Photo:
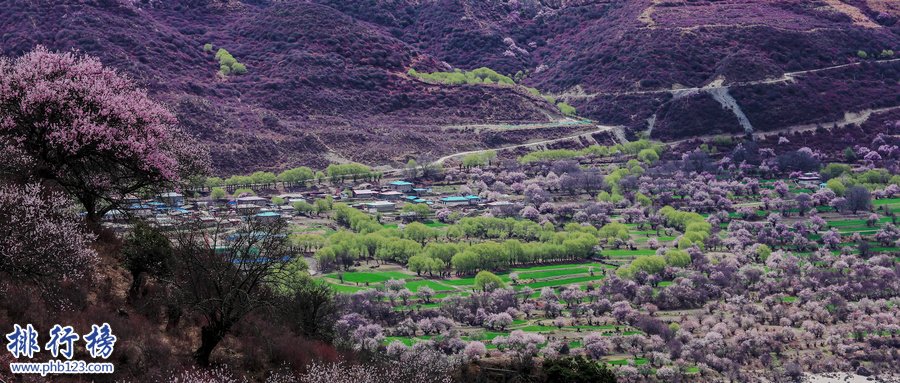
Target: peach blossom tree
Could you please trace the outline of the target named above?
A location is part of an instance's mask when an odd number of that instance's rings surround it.
[[[1,157],[17,156],[25,166],[2,170],[12,177],[48,182],[65,191],[80,202],[92,221],[118,205],[124,196],[138,191],[167,186],[204,171],[208,162],[205,151],[178,128],[178,122],[173,113],[151,98],[130,79],[110,68],[106,68],[95,58],[68,53],[55,53],[40,47],[16,59],[0,59],[0,150],[5,152]]]

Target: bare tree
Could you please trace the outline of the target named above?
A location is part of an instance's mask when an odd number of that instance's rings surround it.
[[[201,366],[208,366],[211,353],[237,323],[252,311],[270,308],[275,297],[272,287],[285,275],[284,270],[293,257],[287,244],[286,229],[288,224],[282,220],[265,222],[258,219],[249,219],[235,231],[229,231],[221,224],[206,230],[197,222],[188,223],[175,232],[174,239],[175,265],[172,282],[178,302],[189,311],[197,313],[205,319],[200,335],[201,343],[194,353],[194,357]]]

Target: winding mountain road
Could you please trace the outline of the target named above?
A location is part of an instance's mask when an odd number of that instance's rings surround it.
[[[623,128],[620,126],[595,125],[598,129],[587,132],[583,132],[576,134],[557,138],[505,146],[494,148],[475,150],[456,153],[444,156],[433,162],[433,164],[442,164],[451,158],[490,151],[498,151],[545,145],[579,138],[593,140],[593,135],[598,133],[611,132],[618,138],[620,137],[614,130]]]
[[[667,89],[655,89],[635,91],[600,92],[590,93],[586,93],[578,86],[569,91],[559,94],[551,95],[558,99],[567,101],[572,100],[592,99],[599,96],[614,96],[662,94],[671,94],[677,98],[721,88],[739,87],[756,85],[781,83],[794,81],[795,77],[807,74],[833,70],[865,64],[877,64],[881,65],[896,62],[900,62],[900,58],[893,59],[861,62],[856,62],[806,70],[790,72],[785,72],[781,76],[757,80],[730,83],[726,85],[720,80],[716,80],[707,85],[700,87],[683,87]]]

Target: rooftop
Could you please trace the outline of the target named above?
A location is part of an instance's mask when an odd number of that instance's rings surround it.
[[[258,217],[280,217],[281,215],[280,213],[271,211],[266,211],[268,212],[261,212],[255,215]]]
[[[365,203],[365,205],[370,206],[391,206],[396,205],[392,202],[388,201],[375,201],[373,202]]]
[[[472,200],[476,200],[480,199],[480,197],[473,195],[468,195],[466,196],[450,196],[441,198],[441,201],[448,202],[460,202]]]
[[[413,185],[413,183],[405,181],[399,180],[401,181],[395,181],[388,183],[391,185],[400,186],[404,186]]]

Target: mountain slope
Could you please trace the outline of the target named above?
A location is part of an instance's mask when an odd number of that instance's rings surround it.
[[[1,14],[0,54],[18,55],[39,43],[58,50],[77,49],[99,57],[105,63],[128,73],[177,111],[183,123],[210,145],[219,172],[280,168],[301,164],[321,166],[330,161],[354,160],[374,164],[405,162],[408,157],[435,158],[452,152],[489,147],[497,134],[445,128],[449,125],[544,122],[560,118],[554,106],[518,88],[476,85],[440,85],[424,83],[406,75],[410,67],[422,72],[490,67],[576,106],[579,114],[602,123],[628,126],[633,134],[648,131],[661,140],[749,129],[776,130],[790,125],[829,122],[846,112],[900,105],[900,61],[881,53],[900,49],[900,8],[885,0],[690,0],[537,0],[499,1],[457,0],[283,1],[193,0],[171,1],[98,0],[79,2],[9,2]],[[220,76],[213,53],[201,49],[206,42],[227,50],[248,67],[248,74]],[[541,138],[511,132],[516,141]]]
[[[682,88],[698,88],[717,82],[737,93],[736,103],[769,110],[749,116],[765,129],[776,129],[792,122],[821,122],[843,112],[897,103],[896,73],[900,62],[883,62],[860,68],[845,68],[809,76],[799,75],[791,81],[754,84],[752,89],[742,89],[741,83],[780,77],[784,73],[826,68],[856,62],[873,63],[883,50],[900,49],[900,10],[890,2],[878,0],[796,0],[776,1],[736,0],[657,0],[505,1],[443,0],[421,1],[385,0],[366,3],[320,0],[349,14],[389,29],[394,35],[451,64],[465,68],[489,66],[511,73],[521,70],[528,73],[525,83],[555,94],[577,107],[581,114],[605,123],[625,125],[642,132],[654,115],[660,138],[676,138],[693,134],[741,129],[734,112],[698,97],[683,99],[674,96]],[[806,107],[795,115],[787,111],[792,103],[821,105],[811,112]],[[769,121],[791,119],[780,126]],[[866,60],[857,56],[859,50],[867,52]],[[864,93],[855,92],[861,86],[868,87]]]
[[[58,50],[78,49],[130,74],[159,98],[170,104],[189,128],[211,146],[215,166],[222,171],[292,166],[300,164],[325,165],[329,160],[323,154],[333,150],[332,158],[372,162],[403,161],[405,154],[442,153],[459,148],[483,146],[477,138],[460,134],[461,141],[443,147],[438,125],[472,122],[539,122],[558,117],[555,109],[544,101],[514,89],[485,86],[442,86],[423,83],[408,77],[405,72],[414,62],[419,69],[434,70],[444,67],[420,51],[374,27],[325,6],[307,3],[254,4],[233,2],[197,2],[165,3],[155,6],[110,2],[90,2],[83,4],[34,5],[15,3],[9,12],[3,12],[3,55],[18,55],[39,43]],[[248,74],[219,76],[213,53],[201,49],[206,42],[226,49],[248,68]]]

